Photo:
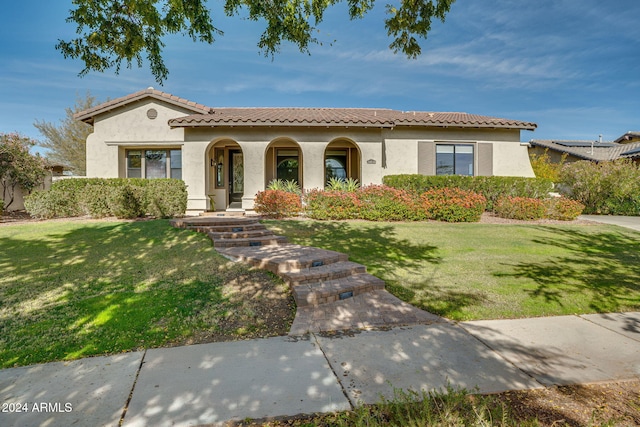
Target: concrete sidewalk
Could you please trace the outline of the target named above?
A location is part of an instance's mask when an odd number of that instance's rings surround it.
[[[150,350],[107,357],[96,357],[65,363],[55,363],[0,370],[0,426],[118,426],[121,421],[123,426],[187,426],[222,423],[226,421],[348,409],[361,403],[374,403],[382,396],[391,397],[394,389],[442,389],[448,384],[489,392],[533,388],[556,384],[567,384],[640,378],[640,313],[626,313],[525,319],[466,322],[457,324],[448,322],[380,330],[343,332],[338,334],[313,334],[303,339],[285,337]]]
[[[620,226],[638,231],[640,231],[640,216],[624,216],[602,215],[582,215],[578,218],[591,221]]]

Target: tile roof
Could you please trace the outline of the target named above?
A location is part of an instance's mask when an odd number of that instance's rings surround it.
[[[73,118],[89,123],[93,123],[94,117],[99,114],[110,111],[117,108],[142,99],[149,97],[169,103],[190,110],[194,113],[207,113],[211,111],[210,107],[187,100],[149,87],[149,88],[118,98],[106,102],[94,107],[75,113]]]
[[[620,143],[624,143],[629,141],[638,140],[640,139],[640,131],[628,131],[613,142]]]
[[[601,143],[597,142],[593,142],[593,152],[590,144],[592,141],[583,140],[583,141],[551,140],[531,140],[530,143],[533,146],[538,146],[573,155],[586,160],[601,161],[615,160],[621,157],[634,157],[640,154],[636,152],[640,149],[640,142],[636,143],[632,143],[622,144],[614,142],[607,142]],[[583,145],[577,146],[571,146],[571,143],[576,143]]]
[[[343,126],[389,128],[401,126],[470,127],[499,128],[534,130],[537,126],[535,123],[462,113],[450,112],[406,112],[388,109],[344,108],[215,108],[210,114],[198,114],[176,118],[169,121],[170,127],[225,126]]]
[[[388,128],[404,126],[495,128],[534,130],[537,126],[535,123],[456,112],[422,112],[412,111],[406,112],[388,109],[358,108],[211,108],[152,88],[148,88],[104,103],[89,109],[74,114],[74,118],[92,124],[96,115],[104,113],[136,101],[150,97],[188,109],[195,114],[169,120],[169,125],[173,127],[220,126],[342,126]]]

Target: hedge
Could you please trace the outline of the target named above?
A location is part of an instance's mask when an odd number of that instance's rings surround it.
[[[408,191],[418,195],[435,188],[457,188],[481,194],[487,199],[487,210],[493,210],[495,204],[500,197],[504,196],[523,197],[541,199],[546,198],[554,186],[550,179],[536,178],[510,177],[494,176],[478,176],[444,175],[431,176],[416,174],[404,174],[402,175],[388,175],[383,177],[383,183],[391,187]]]
[[[296,216],[302,212],[302,205],[300,195],[284,190],[268,190],[258,192],[256,196],[254,207],[255,212],[270,218],[283,218]]]
[[[580,161],[564,165],[560,175],[560,191],[569,197],[580,202],[585,205],[585,213],[613,215],[640,215],[640,164],[635,163],[628,159],[621,159],[613,161],[596,163],[588,161]]]
[[[98,218],[109,216],[115,216],[119,218],[135,218],[146,214],[156,217],[169,217],[182,215],[186,212],[187,196],[186,186],[183,181],[174,179],[160,179],[148,180],[137,178],[114,178],[110,179],[96,178],[79,178],[56,181],[48,191],[36,191],[25,198],[25,208],[32,216],[45,219],[59,217],[70,217],[88,215]]]

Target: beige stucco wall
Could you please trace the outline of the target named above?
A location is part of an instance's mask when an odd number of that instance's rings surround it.
[[[453,141],[492,144],[492,150],[483,151],[485,157],[482,161],[483,174],[523,176],[533,176],[527,153],[527,147],[520,144],[520,132],[516,130],[472,129],[416,129],[412,128],[380,129],[283,127],[212,127],[171,129],[167,124],[170,119],[189,114],[188,110],[148,98],[103,114],[95,118],[94,131],[87,139],[87,177],[126,177],[126,149],[182,148],[182,176],[189,191],[188,210],[195,212],[209,209],[209,194],[216,194],[216,209],[226,207],[226,195],[224,190],[213,188],[210,161],[211,149],[217,141],[233,141],[242,148],[244,163],[244,187],[243,208],[252,209],[254,195],[266,187],[265,155],[269,145],[284,141],[292,141],[300,147],[302,154],[302,181],[305,189],[324,187],[324,155],[328,144],[335,140],[348,141],[358,148],[362,185],[380,184],[384,175],[425,172],[424,162],[435,161],[424,148],[425,141]],[[157,119],[149,119],[146,113],[151,107],[158,111]]]
[[[520,144],[507,142],[493,142],[493,175],[498,176],[510,176],[535,177],[530,161],[528,153],[528,144],[524,143]]]

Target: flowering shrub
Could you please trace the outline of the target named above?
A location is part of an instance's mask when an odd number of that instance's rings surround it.
[[[302,207],[301,200],[299,195],[281,190],[266,190],[257,193],[254,208],[257,213],[272,218],[280,218],[296,216],[302,212]]]
[[[383,185],[372,185],[363,187],[356,193],[361,205],[360,214],[359,218],[374,221],[397,221],[417,219],[418,211],[415,200],[407,191],[393,188]]]
[[[324,220],[333,220],[352,219],[359,218],[361,205],[362,205],[356,193],[343,191],[324,191],[316,189],[310,191],[305,195],[306,209],[307,214],[310,218]]]
[[[464,190],[457,188],[442,188],[440,189],[432,189],[422,194],[420,198],[422,208],[428,218],[438,220],[450,222],[478,222],[485,209],[488,200],[480,194],[470,191]]]
[[[547,213],[547,206],[543,200],[523,197],[500,197],[494,206],[494,210],[498,217],[522,220],[534,220],[544,218]]]
[[[546,200],[547,208],[547,214],[548,218],[552,219],[570,221],[574,220],[582,213],[585,208],[585,206],[580,202],[563,197]]]

